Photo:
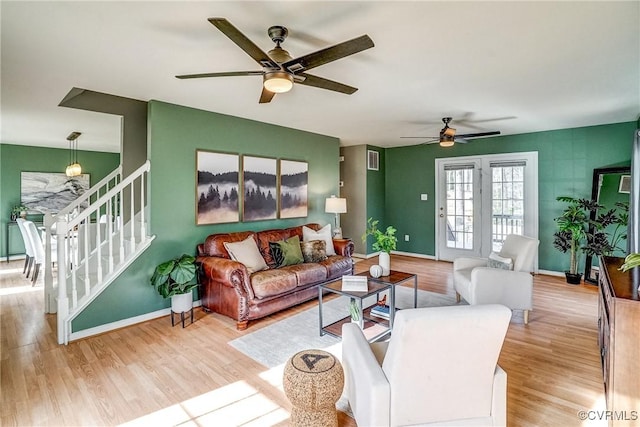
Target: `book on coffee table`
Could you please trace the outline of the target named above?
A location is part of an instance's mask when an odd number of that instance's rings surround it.
[[[379,304],[372,307],[370,313],[371,316],[380,317],[380,318],[389,319],[390,315],[390,307],[387,305],[379,305]]]

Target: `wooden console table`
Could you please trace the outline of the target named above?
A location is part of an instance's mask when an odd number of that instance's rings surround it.
[[[637,287],[638,283],[633,284],[631,271],[624,273],[619,270],[623,262],[623,258],[601,257],[600,262],[601,267],[599,299],[599,339],[607,409],[612,415],[609,419],[609,426],[640,426],[640,299]]]

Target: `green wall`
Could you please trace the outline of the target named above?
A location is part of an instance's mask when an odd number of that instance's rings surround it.
[[[568,264],[568,257],[554,249],[552,245],[552,235],[556,228],[553,219],[560,214],[562,206],[554,199],[561,195],[591,198],[592,173],[594,168],[630,165],[633,132],[637,125],[635,121],[624,123],[479,139],[467,144],[458,144],[445,150],[436,144],[386,149],[385,222],[398,228],[398,236],[410,235],[409,243],[399,238],[398,251],[429,255],[435,255],[435,158],[531,151],[538,151],[539,203],[539,267],[544,270],[563,271]],[[428,193],[428,201],[420,201],[420,193]]]
[[[156,264],[184,253],[194,254],[196,245],[212,233],[242,230],[258,230],[293,226],[311,222],[332,223],[333,215],[324,213],[324,198],[339,192],[339,139],[297,130],[155,101],[149,102],[149,154],[151,162],[150,182],[151,234],[157,236],[150,248],[139,258],[83,312],[73,321],[72,330],[77,331],[163,309],[170,306],[169,300],[163,300],[148,283]],[[196,226],[195,221],[196,152],[199,149],[304,161],[309,163],[308,201],[309,215],[305,218]]]
[[[0,207],[1,229],[0,256],[5,257],[7,252],[6,243],[6,225],[10,218],[11,208],[20,203],[21,179],[21,172],[54,172],[63,173],[69,162],[69,154],[67,149],[61,149],[5,144],[0,144]],[[120,157],[119,153],[111,153],[87,151],[78,151],[78,158],[84,173],[90,174],[90,184],[96,183],[115,169],[119,164]],[[19,231],[17,227],[11,227],[10,236],[10,247],[12,253],[24,253],[24,246]],[[41,219],[41,215],[30,217],[30,219]]]

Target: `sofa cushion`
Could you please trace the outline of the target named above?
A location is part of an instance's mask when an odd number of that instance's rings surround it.
[[[304,263],[285,267],[283,269],[296,275],[298,286],[305,286],[316,283],[325,281],[327,278],[327,271],[325,267],[316,263]]]
[[[269,268],[268,267],[258,249],[257,244],[252,234],[244,240],[240,242],[225,242],[224,245],[232,259],[245,265],[249,274]]]
[[[264,270],[256,273],[251,276],[251,284],[255,297],[259,299],[276,296],[296,288],[298,282],[296,274],[287,270],[292,267],[287,267],[280,269],[274,269]]]
[[[302,242],[301,241],[300,245],[305,264],[306,263],[315,263],[323,261],[327,259],[326,248],[326,242],[323,240],[312,240],[314,241]]]
[[[332,279],[340,277],[344,275],[352,274],[353,262],[351,258],[344,257],[340,255],[329,256],[326,260],[320,262],[319,264],[323,266],[326,270],[328,279]]]
[[[326,244],[326,252],[327,256],[336,255],[335,251],[332,238],[331,231],[331,225],[327,224],[326,226],[322,227],[319,231],[315,231],[308,227],[303,226],[302,230],[303,234],[303,241],[324,240]]]

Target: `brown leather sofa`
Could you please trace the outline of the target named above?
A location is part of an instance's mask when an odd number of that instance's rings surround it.
[[[345,275],[354,274],[352,255],[355,246],[351,240],[333,240],[336,254],[319,263],[305,263],[275,268],[268,243],[287,239],[297,234],[302,242],[302,225],[293,228],[267,230],[257,232],[249,231],[215,234],[209,235],[203,244],[199,244],[197,261],[201,266],[199,275],[202,286],[201,302],[204,309],[228,316],[236,320],[238,330],[246,330],[249,320],[258,319],[314,298],[318,296],[317,286]],[[242,263],[232,260],[223,243],[244,241],[248,236],[253,236],[257,243],[260,253],[270,268],[250,274]],[[320,225],[314,223],[305,225],[316,231],[320,230]]]

